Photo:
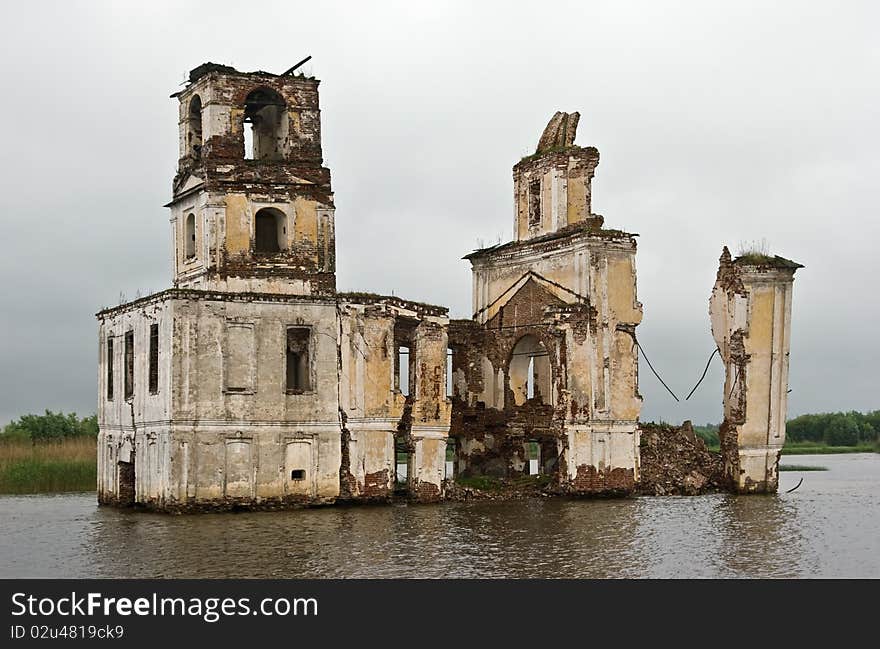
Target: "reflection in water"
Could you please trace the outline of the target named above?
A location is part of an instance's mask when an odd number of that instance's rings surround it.
[[[781,493],[805,476],[804,485],[792,494],[740,497],[722,494],[697,497],[636,498],[616,500],[535,499],[505,502],[343,507],[284,512],[173,516],[96,508],[94,494],[0,497],[0,577],[534,577],[711,577],[880,576],[880,455],[785,458],[784,462],[827,465],[829,472],[782,473]]]
[[[777,495],[725,497],[713,513],[713,524],[720,533],[719,556],[720,568],[725,576],[744,576],[795,577],[805,572],[813,558],[805,550],[801,530],[805,522],[799,520],[799,511]]]

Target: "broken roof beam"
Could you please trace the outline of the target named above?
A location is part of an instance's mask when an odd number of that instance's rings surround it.
[[[280,76],[286,76],[292,73],[311,59],[313,56],[309,55],[281,74]]]

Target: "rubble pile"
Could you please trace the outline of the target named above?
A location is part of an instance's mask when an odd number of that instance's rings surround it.
[[[723,480],[722,461],[720,453],[709,451],[703,439],[696,435],[690,421],[686,421],[679,427],[663,424],[641,423],[640,474],[639,495],[694,495],[723,490]]]
[[[480,500],[492,500],[503,501],[515,499],[543,497],[549,497],[556,495],[549,490],[549,478],[545,476],[522,476],[514,479],[498,478],[482,478],[473,479],[463,478],[447,482],[445,496],[446,500],[462,502]]]

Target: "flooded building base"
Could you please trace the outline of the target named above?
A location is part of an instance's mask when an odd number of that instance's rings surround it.
[[[637,328],[643,316],[636,289],[636,234],[606,227],[605,219],[592,211],[592,180],[600,159],[597,149],[574,145],[579,113],[555,113],[533,153],[513,166],[515,240],[467,254],[473,273],[472,318],[450,319],[446,308],[396,297],[336,291],[335,212],[329,169],[323,166],[317,79],[296,74],[245,73],[209,62],[193,70],[179,100],[180,155],[170,208],[174,247],[173,287],[161,292],[99,313],[98,497],[101,503],[169,511],[267,509],[346,502],[440,501],[457,478],[489,477],[511,481],[532,476],[547,493],[576,496],[622,496],[638,493],[695,493],[716,487],[748,492],[776,490],[778,454],[784,439],[791,287],[796,264],[780,258],[731,258],[725,249],[710,307],[712,330],[727,368],[721,456],[710,455],[685,428],[675,432],[640,425]],[[656,469],[684,458],[694,466],[686,471]]]

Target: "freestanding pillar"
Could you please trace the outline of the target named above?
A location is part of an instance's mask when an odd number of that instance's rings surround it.
[[[772,493],[778,489],[778,462],[785,439],[790,338],[791,294],[795,270],[804,266],[778,256],[748,253],[733,260],[726,246],[722,253],[717,277],[710,301],[710,315],[712,332],[726,367],[724,390],[724,419],[719,432],[725,477],[731,490],[740,493]]]

